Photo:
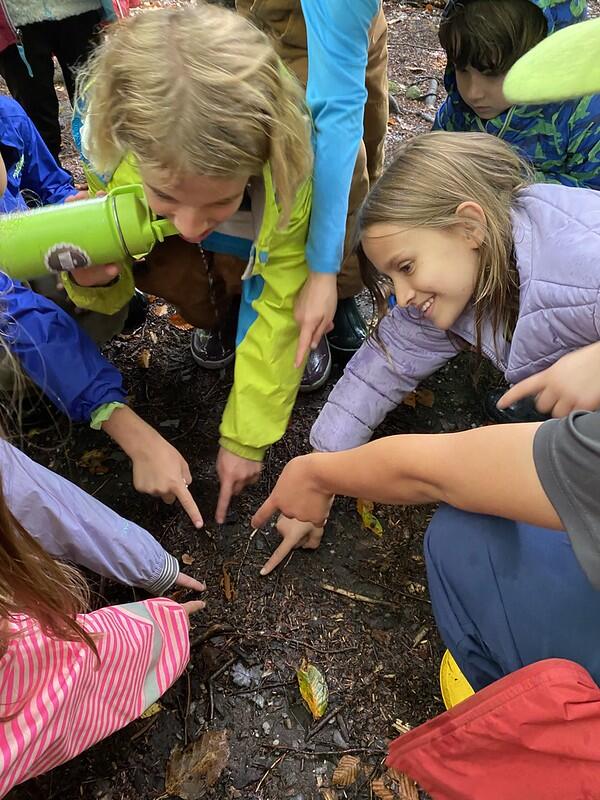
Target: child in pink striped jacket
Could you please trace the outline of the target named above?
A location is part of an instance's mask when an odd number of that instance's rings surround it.
[[[87,585],[76,570],[53,560],[10,510],[6,499],[20,519],[25,518],[15,503],[14,487],[7,489],[7,500],[0,480],[0,799],[15,785],[57,766],[137,718],[150,705],[182,674],[189,657],[188,615],[205,606],[201,600],[182,604],[163,598],[105,608],[88,614],[80,613],[87,605]],[[78,537],[80,530],[63,530],[61,547],[73,550],[65,539]],[[200,590],[204,586],[187,578],[180,583]],[[116,542],[108,542],[107,554],[118,552]],[[103,568],[118,575],[118,568]],[[57,502],[51,491],[48,498]]]

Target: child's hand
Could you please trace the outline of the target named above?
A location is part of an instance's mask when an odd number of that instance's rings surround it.
[[[332,321],[337,307],[337,275],[333,273],[323,273],[311,272],[296,300],[294,312],[295,319],[300,328],[300,334],[294,367],[299,368],[308,352],[309,348],[315,349],[324,335],[333,329]]]
[[[564,417],[574,410],[582,410],[595,411],[600,409],[600,342],[579,349],[564,356],[549,368],[520,382],[507,391],[498,402],[498,408],[505,408],[526,397],[535,397],[535,405],[539,412],[549,414],[556,418]]]
[[[134,486],[139,491],[160,497],[169,504],[178,499],[195,526],[199,529],[203,524],[202,516],[188,488],[192,481],[188,464],[178,451],[170,444],[153,428],[145,422],[127,405],[114,410],[108,419],[102,423],[102,428],[127,454],[132,461]]]
[[[192,601],[188,601],[182,604],[181,604],[187,615],[189,620],[190,616],[204,609],[206,605],[205,601],[196,600]]]
[[[245,487],[258,482],[263,463],[244,458],[231,452],[220,446],[217,458],[216,467],[220,483],[220,489],[215,516],[216,521],[220,524],[224,524],[232,496],[239,494]]]
[[[288,518],[282,515],[278,519],[276,527],[283,540],[275,551],[264,565],[260,571],[260,575],[267,575],[294,549],[300,548],[307,549],[318,549],[324,532],[323,527],[316,527],[311,523]]]
[[[294,458],[286,465],[279,478],[270,496],[254,515],[251,523],[254,528],[259,528],[266,524],[275,513],[280,512],[286,517],[304,522],[309,522],[318,528],[322,528],[326,523],[334,497],[321,489],[313,478],[311,467],[315,460],[321,458],[322,454],[315,453]]]
[[[199,592],[202,592],[206,590],[206,585],[202,582],[197,580],[180,571],[175,581],[175,585],[183,589]]]

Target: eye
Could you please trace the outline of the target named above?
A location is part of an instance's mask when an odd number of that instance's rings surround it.
[[[413,262],[404,262],[399,264],[397,268],[398,272],[400,272],[409,275],[414,271],[414,266]]]
[[[154,189],[152,189],[153,194],[158,198],[166,202],[174,202],[172,197],[161,192],[161,191]]]

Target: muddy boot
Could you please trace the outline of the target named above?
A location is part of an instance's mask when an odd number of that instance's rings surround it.
[[[205,369],[215,370],[224,368],[234,360],[235,355],[237,326],[240,304],[237,299],[226,313],[221,323],[215,327],[210,329],[198,328],[194,330],[191,339],[191,348],[192,356],[198,365]]]
[[[145,294],[136,289],[134,294],[129,302],[127,317],[123,326],[123,332],[130,333],[136,330],[145,322],[147,315],[149,306],[149,302]]]
[[[332,359],[330,347],[326,336],[323,336],[316,349],[310,351],[301,382],[299,392],[308,393],[320,389],[326,382],[330,376],[332,365]]]
[[[337,360],[345,362],[358,350],[365,340],[367,333],[366,324],[358,308],[355,297],[339,300],[333,322],[333,330],[328,335],[329,343]]]

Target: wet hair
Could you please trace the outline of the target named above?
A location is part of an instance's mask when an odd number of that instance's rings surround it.
[[[289,218],[298,188],[310,176],[312,168],[310,124],[301,87],[280,61],[266,35],[234,12],[201,1],[193,6],[148,10],[116,25],[78,76],[78,108],[85,111],[85,154],[98,174],[111,173],[125,155],[131,155],[142,168],[177,177],[190,174],[222,178],[262,174],[263,167],[269,162],[284,224]]]
[[[371,294],[377,311],[377,324],[387,312],[392,286],[390,279],[378,271],[367,257],[358,241],[373,225],[385,223],[401,228],[424,228],[449,230],[465,224],[464,219],[455,213],[463,202],[475,202],[483,209],[485,220],[480,248],[480,269],[473,295],[477,343],[479,351],[484,320],[490,317],[495,334],[508,334],[514,326],[518,313],[518,296],[519,280],[514,259],[511,208],[515,204],[519,192],[533,180],[529,167],[508,144],[494,136],[478,133],[453,133],[441,131],[416,136],[403,144],[395,157],[368,195],[359,212],[355,238],[363,280]]]
[[[484,73],[493,75],[506,73],[518,59],[547,36],[547,23],[543,13],[531,0],[450,0],[444,12],[438,33],[441,46],[446,52],[449,64],[462,71],[469,67]]]

